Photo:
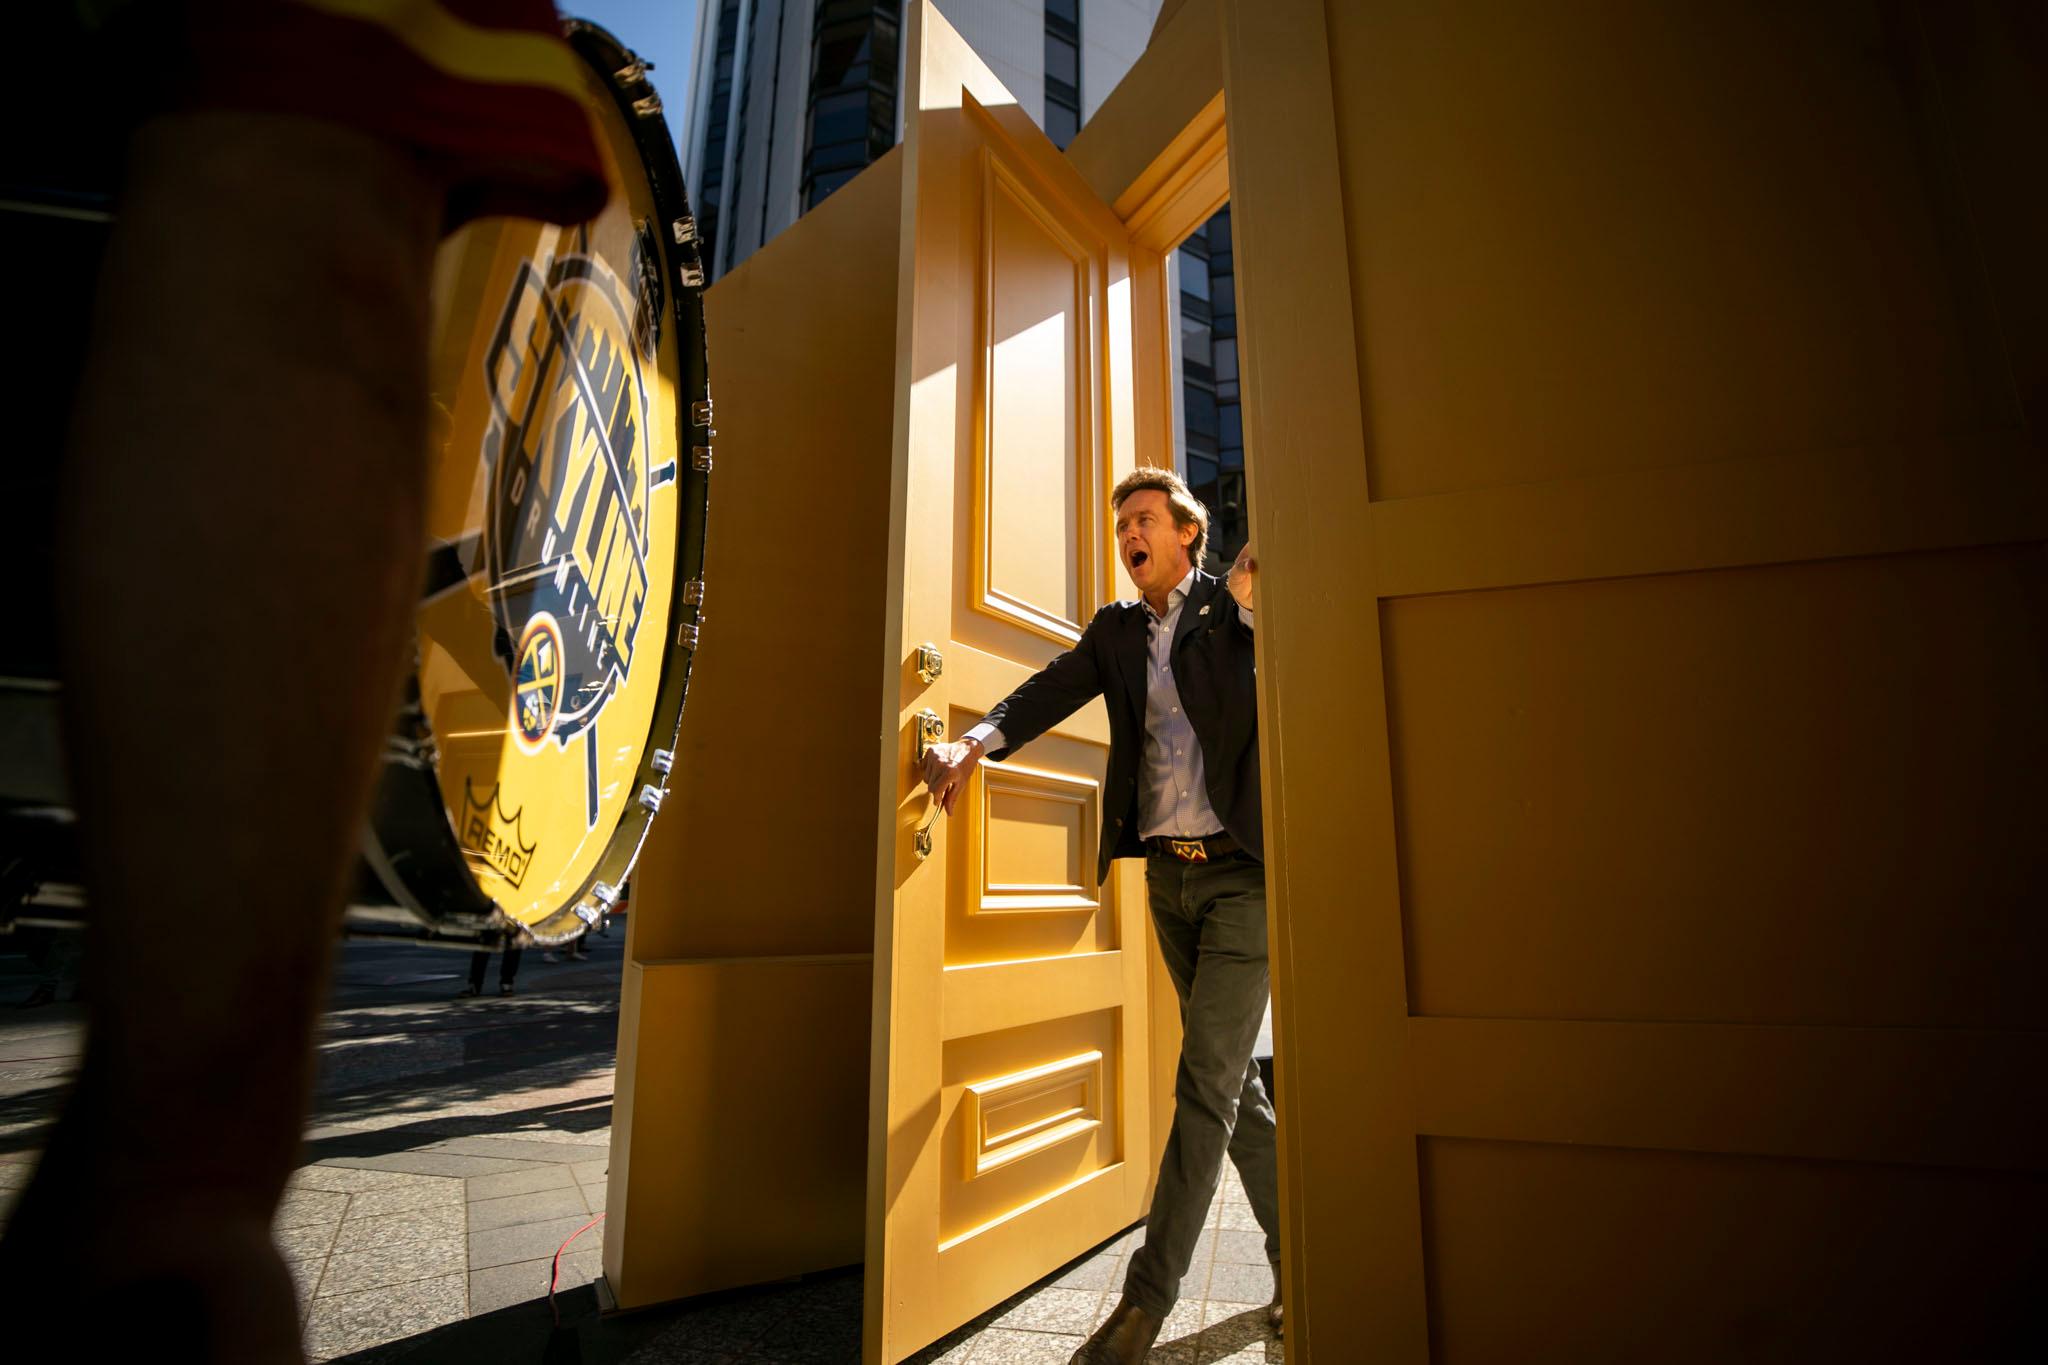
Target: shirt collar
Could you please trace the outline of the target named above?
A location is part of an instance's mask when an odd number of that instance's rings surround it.
[[[1196,575],[1196,570],[1192,565],[1187,573],[1175,588],[1169,593],[1168,616],[1182,605],[1189,594]],[[1139,602],[1154,620],[1164,619],[1153,611],[1149,602],[1141,595]]]

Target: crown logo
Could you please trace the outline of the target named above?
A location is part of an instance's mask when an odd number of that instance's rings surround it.
[[[521,822],[523,807],[509,814],[505,813],[499,799],[503,784],[495,784],[486,799],[478,800],[472,782],[466,777],[464,811],[458,840],[466,857],[479,869],[486,868],[516,889],[520,888],[538,842],[524,840]]]

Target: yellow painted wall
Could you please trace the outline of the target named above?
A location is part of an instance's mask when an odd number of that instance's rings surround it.
[[[617,1079],[604,1268],[615,1299],[627,1308],[862,1260],[874,899],[874,717],[881,703],[873,666],[882,627],[882,570],[893,400],[899,160],[892,155],[868,170],[706,293],[706,321],[716,427],[704,632],[677,752],[672,794],[651,832],[634,878]]]

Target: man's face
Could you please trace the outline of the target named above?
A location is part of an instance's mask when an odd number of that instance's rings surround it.
[[[1157,489],[1141,489],[1128,495],[1118,509],[1116,527],[1120,557],[1135,586],[1144,594],[1170,592],[1191,568],[1188,549],[1199,529],[1194,524],[1177,525],[1167,494]]]

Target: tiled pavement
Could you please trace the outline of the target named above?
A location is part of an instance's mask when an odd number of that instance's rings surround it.
[[[743,1294],[718,1296],[678,1307],[659,1335],[621,1357],[629,1365],[787,1365],[791,1362],[857,1362],[859,1355],[861,1278],[857,1269]],[[1283,1343],[1273,1338],[1264,1313],[1272,1294],[1272,1275],[1236,1171],[1227,1171],[1183,1293],[1150,1356],[1155,1365],[1266,1365],[1284,1360]],[[1062,1365],[1117,1304],[1130,1254],[1144,1240],[1141,1226],[1110,1241],[911,1357],[911,1365]]]
[[[299,1282],[308,1353],[314,1359],[479,1359],[455,1324],[533,1303],[546,1295],[555,1250],[582,1230],[561,1261],[560,1292],[590,1284],[601,1272],[596,1216],[605,1206],[604,1160],[583,1143],[474,1137],[444,1140],[386,1156],[329,1158],[300,1170],[280,1211],[277,1236]],[[861,1277],[856,1267],[785,1284],[716,1296],[618,1320],[616,1331],[584,1309],[576,1335],[582,1359],[640,1365],[859,1361]],[[1265,1365],[1285,1359],[1264,1318],[1274,1281],[1236,1171],[1228,1171],[1178,1305],[1151,1356],[1159,1365]],[[914,1356],[915,1365],[1020,1365],[1044,1361],[1063,1365],[1119,1298],[1130,1255],[1144,1239],[1141,1226],[1126,1232]]]
[[[464,959],[427,950],[358,945],[346,952],[322,1047],[323,1071],[306,1157],[279,1210],[275,1236],[297,1279],[309,1356],[315,1360],[437,1362],[581,1361],[593,1365],[850,1362],[859,1360],[861,1279],[859,1267],[631,1314],[600,1317],[591,1284],[599,1274],[605,1200],[620,934],[615,930],[588,966],[540,965],[522,970],[518,997],[451,1002]],[[1236,1173],[1228,1170],[1179,1304],[1151,1358],[1170,1365],[1247,1364],[1284,1358],[1264,1323],[1272,1278]],[[1115,1304],[1139,1228],[1123,1234],[917,1354],[918,1365],[1064,1361]],[[77,1058],[79,1010],[59,1005],[0,1019],[0,1220],[4,1220]],[[561,1259],[558,1328],[545,1298],[555,1251],[582,1230]]]
[[[1155,1365],[1261,1365],[1284,1360],[1283,1343],[1273,1337],[1265,1317],[1273,1291],[1273,1277],[1259,1232],[1235,1169],[1227,1169],[1177,1306],[1170,1315],[1150,1356]],[[1135,1228],[913,1357],[921,1365],[1021,1365],[1044,1361],[1061,1365],[1118,1303],[1130,1255],[1143,1241],[1143,1226]]]
[[[589,1227],[561,1259],[559,1287],[574,1288],[592,1282],[600,1272],[601,1229],[590,1226],[605,1203],[606,1148],[582,1143],[469,1136],[432,1142],[406,1151],[362,1157],[338,1156],[301,1168],[279,1210],[275,1237],[297,1281],[309,1356],[324,1360],[545,1296],[556,1252],[562,1243]]]

